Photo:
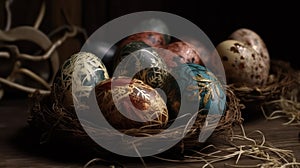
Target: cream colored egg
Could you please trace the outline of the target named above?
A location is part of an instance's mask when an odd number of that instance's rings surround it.
[[[266,45],[262,38],[254,31],[250,29],[244,28],[240,28],[233,32],[229,37],[229,39],[236,40],[241,42],[253,48],[262,58],[262,61],[263,59],[265,65],[268,66],[268,70],[270,67],[270,60],[269,53],[267,49]]]
[[[225,71],[228,84],[229,83],[244,83],[250,85],[264,85],[268,77],[269,72],[269,65],[266,65],[263,59],[254,49],[247,45],[239,41],[235,40],[226,40],[217,45],[216,49],[218,53],[221,58]]]
[[[56,74],[54,82],[52,88],[52,94],[65,108],[69,109],[73,109],[74,105],[81,105],[83,101],[88,98],[90,93],[97,84],[104,80],[109,78],[107,70],[102,60],[92,53],[86,52],[79,52],[70,56],[62,65],[59,70]]]

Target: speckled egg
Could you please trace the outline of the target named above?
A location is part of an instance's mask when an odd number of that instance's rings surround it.
[[[170,119],[177,117],[179,110],[184,110],[184,114],[191,113],[194,108],[201,114],[218,114],[222,115],[225,109],[226,96],[223,86],[219,80],[210,70],[203,66],[198,64],[190,63],[182,64],[174,68],[172,71],[173,76],[169,80],[168,84],[164,89],[166,93],[167,97],[167,104],[169,111],[170,115]],[[182,106],[184,102],[185,106]]]
[[[168,120],[168,110],[164,101],[158,92],[150,86],[146,84],[140,80],[136,79],[132,79],[127,77],[122,76],[117,78],[111,78],[104,81],[97,85],[95,89],[98,105],[100,109],[104,116],[110,124],[114,127],[118,129],[124,129],[139,128],[144,126],[151,127],[159,128],[163,127],[167,124]]]
[[[268,51],[264,41],[263,40],[257,33],[252,30],[245,28],[240,28],[233,32],[229,37],[229,39],[236,40],[241,42],[253,48],[260,56],[264,62],[265,65],[269,66],[270,64],[270,59]]]
[[[104,80],[109,78],[106,68],[102,62],[100,58],[93,54],[88,52],[79,52],[70,56],[62,65],[59,70],[56,74],[52,88],[52,94],[59,103],[62,103],[63,106],[68,109],[73,109],[73,105],[84,106],[84,100],[89,97],[90,93],[95,86],[95,85]],[[76,97],[74,100],[74,95]]]
[[[167,69],[166,65],[164,61],[153,48],[143,42],[131,42],[123,47],[120,51],[120,54],[116,58],[114,73],[114,77],[121,76],[126,76],[136,78],[141,80],[147,84],[154,88],[161,88],[164,84],[168,75]]]
[[[128,44],[132,42],[138,41],[143,42],[152,47],[162,47],[167,44],[167,40],[163,34],[157,32],[147,31],[148,32],[144,32],[136,33],[127,37],[121,41],[118,47],[121,48]]]
[[[173,68],[183,63],[192,63],[199,64],[203,65],[202,60],[201,62],[200,56],[196,48],[196,47],[189,43],[181,41],[175,41],[177,42],[173,42],[167,45],[165,48],[168,51],[160,51],[160,54],[166,63],[168,67]]]
[[[236,40],[226,40],[217,45],[216,49],[220,56],[225,70],[227,81],[229,83],[242,83],[250,85],[263,85],[266,83],[269,73],[269,64],[266,64],[263,58],[252,48],[248,45]]]

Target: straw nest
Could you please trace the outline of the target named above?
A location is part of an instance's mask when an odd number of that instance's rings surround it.
[[[158,134],[166,140],[174,140],[181,139],[179,143],[172,148],[182,152],[187,149],[191,149],[202,144],[198,140],[201,129],[208,121],[218,120],[218,126],[212,126],[211,129],[214,129],[213,134],[214,135],[221,133],[229,134],[235,124],[242,124],[241,110],[242,106],[232,90],[228,87],[226,87],[226,109],[222,116],[212,115],[200,115],[196,116],[195,122],[189,130],[186,130],[186,125],[179,126],[169,131],[165,131],[162,133],[163,128],[138,128],[122,130],[119,130],[119,135],[107,134],[107,130],[102,129],[91,122],[82,122],[80,123],[74,110],[70,110],[63,107],[61,103],[57,99],[53,98],[51,94],[47,95],[41,95],[38,91],[31,95],[30,96],[30,103],[28,122],[31,127],[38,129],[41,133],[41,143],[47,143],[53,138],[61,136],[74,140],[90,147],[91,150],[99,151],[100,146],[92,142],[83,128],[88,129],[89,132],[93,134],[93,137],[98,137],[105,136],[109,138],[109,136],[122,136],[124,133],[133,136],[142,136],[146,142],[148,138],[152,138],[153,134]],[[177,133],[183,131],[187,133],[183,136]],[[208,125],[207,129],[211,128]]]
[[[295,82],[295,78],[293,76],[294,70],[289,63],[281,60],[271,60],[270,72],[267,80],[267,84],[260,86],[253,86],[245,84],[236,84],[234,83],[229,85],[229,87],[235,94],[240,100],[240,102],[246,107],[242,111],[243,117],[246,118],[256,112],[261,112],[261,106],[265,103],[273,100],[280,99],[281,96],[286,95],[293,86]]]

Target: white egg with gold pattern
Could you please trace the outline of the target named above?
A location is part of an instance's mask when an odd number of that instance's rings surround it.
[[[78,106],[78,103],[84,99],[89,97],[91,91],[94,89],[95,85],[104,80],[109,78],[107,70],[100,58],[93,54],[88,52],[79,52],[72,55],[64,62],[59,70],[56,75],[53,85],[53,94],[58,101],[62,103],[64,107],[69,108],[73,108],[73,106],[76,102]]]

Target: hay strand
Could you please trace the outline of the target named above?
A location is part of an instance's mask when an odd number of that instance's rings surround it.
[[[293,154],[291,150],[286,150],[277,148],[268,143],[264,135],[260,130],[256,130],[248,134],[247,135],[242,125],[240,125],[241,130],[241,134],[234,134],[230,137],[226,139],[227,144],[222,146],[221,144],[215,145],[211,144],[202,149],[198,151],[192,149],[192,154],[188,155],[185,155],[183,160],[177,160],[154,156],[153,157],[157,159],[169,162],[184,163],[203,163],[202,168],[210,167],[213,168],[215,163],[231,159],[235,159],[235,164],[229,164],[225,163],[226,166],[233,167],[262,167],[266,168],[281,167],[299,167],[300,163],[296,161],[296,159]],[[247,157],[261,162],[253,165],[239,164],[242,157]],[[257,134],[261,136],[261,140],[249,137],[254,134]],[[211,152],[205,152],[209,150]]]

